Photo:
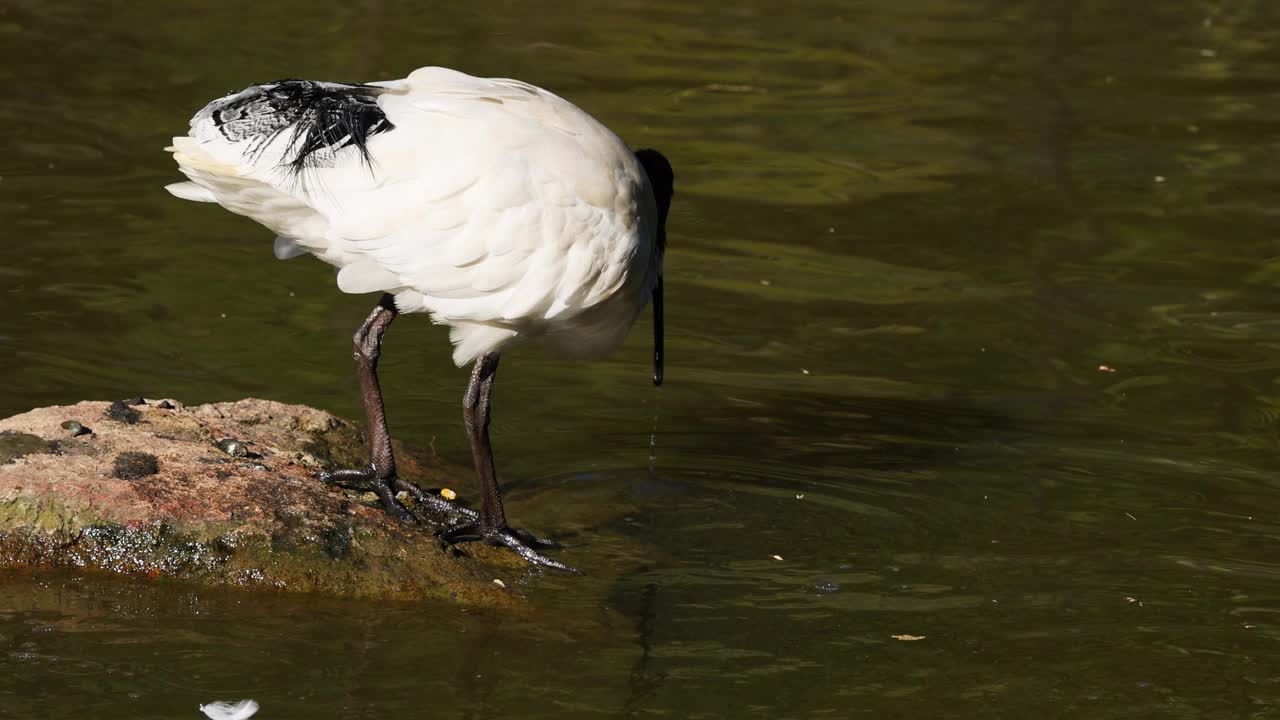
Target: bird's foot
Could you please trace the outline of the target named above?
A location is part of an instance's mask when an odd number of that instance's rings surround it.
[[[445,526],[455,526],[477,522],[479,515],[475,511],[450,502],[441,497],[427,493],[417,486],[396,476],[380,477],[373,466],[363,468],[343,469],[323,473],[319,476],[322,481],[350,489],[372,491],[378,495],[386,512],[393,517],[404,522],[419,523],[418,517],[396,497],[402,491],[412,498],[416,507],[431,511],[442,518]]]
[[[373,466],[363,468],[341,469],[318,474],[323,482],[334,484],[349,489],[371,491],[377,494],[386,512],[395,519],[407,523],[418,523],[417,519],[409,509],[397,499],[390,486],[389,479],[380,477]]]
[[[579,576],[583,573],[577,569],[538,553],[535,549],[559,549],[561,544],[553,540],[539,538],[528,531],[507,528],[497,529],[484,529],[478,524],[471,524],[442,533],[441,538],[450,543],[484,540],[494,545],[501,545],[510,549],[530,564],[551,568]]]
[[[481,527],[479,512],[426,492],[416,485],[396,476],[380,477],[373,466],[362,468],[342,469],[319,474],[322,481],[350,489],[375,492],[379,497],[386,512],[393,517],[407,523],[420,523],[418,517],[395,496],[402,491],[413,499],[416,508],[436,516],[437,524],[444,528],[438,534],[440,538],[449,543],[484,540],[492,544],[506,546],[529,563],[581,575],[581,571],[538,553],[535,549],[559,549],[561,544],[553,540],[540,538],[527,531],[507,528],[499,530],[486,530]]]

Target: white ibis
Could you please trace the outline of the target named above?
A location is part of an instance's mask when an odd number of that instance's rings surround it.
[[[673,172],[665,156],[654,150],[633,151],[594,117],[549,91],[516,80],[478,78],[445,68],[425,67],[400,80],[351,84],[290,79],[252,86],[209,103],[191,119],[189,135],[175,138],[169,149],[188,180],[166,187],[177,198],[218,204],[275,231],[275,256],[283,260],[308,253],[337,268],[337,287],[347,293],[382,293],[379,302],[354,335],[354,360],[369,428],[370,466],[331,473],[329,478],[369,480],[389,514],[410,522],[414,516],[395,497],[402,490],[467,527],[450,538],[483,538],[509,547],[533,564],[574,571],[535,551],[553,545],[507,527],[489,437],[491,394],[501,352],[519,341],[537,338],[558,354],[596,358],[619,346],[650,296],[654,307],[654,384],[661,384],[663,368],[662,279],[666,221],[673,191]],[[434,323],[448,325],[456,365],[474,364],[464,399],[464,419],[482,496],[478,514],[431,495],[397,476],[376,370],[383,333],[398,314],[427,313]]]

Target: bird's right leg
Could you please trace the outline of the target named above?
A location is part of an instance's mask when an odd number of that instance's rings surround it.
[[[370,465],[363,468],[337,470],[323,475],[325,481],[338,482],[357,480],[369,482],[373,490],[379,497],[388,513],[400,520],[413,521],[413,516],[395,497],[390,484],[397,474],[386,417],[377,375],[377,367],[383,335],[398,313],[392,295],[384,294],[377,305],[353,335],[353,356],[363,407],[367,422],[367,431],[370,449]]]
[[[383,334],[398,314],[392,294],[384,294],[377,305],[353,335],[353,358],[360,389],[361,399],[367,422],[367,430],[370,449],[370,465],[362,468],[337,470],[323,475],[324,481],[340,483],[355,481],[367,482],[378,496],[387,512],[401,521],[414,522],[416,517],[396,498],[396,491],[405,491],[411,494],[419,504],[431,506],[436,511],[463,521],[474,520],[475,512],[449,503],[441,498],[429,495],[416,486],[398,477],[377,372]]]

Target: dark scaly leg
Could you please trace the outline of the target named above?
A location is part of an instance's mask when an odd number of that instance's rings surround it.
[[[441,512],[467,520],[474,520],[476,516],[474,512],[425,493],[420,488],[398,477],[377,372],[383,334],[398,314],[392,294],[384,294],[377,305],[353,335],[353,358],[366,420],[370,451],[370,466],[363,468],[337,470],[324,475],[323,480],[340,483],[355,481],[367,482],[379,497],[388,513],[400,520],[408,522],[416,521],[411,512],[395,498],[395,491],[406,491],[412,494],[419,503],[431,506]]]
[[[474,527],[461,529],[450,534],[454,540],[478,536],[495,543],[505,545],[530,563],[579,574],[577,570],[537,553],[532,547],[558,547],[557,543],[540,540],[527,533],[512,531],[507,525],[497,478],[489,434],[492,388],[499,360],[499,353],[489,353],[476,360],[464,399],[464,419],[481,493],[481,506],[478,523]]]
[[[507,523],[497,480],[489,434],[492,387],[500,358],[496,352],[482,356],[475,362],[470,382],[464,397],[464,421],[481,492],[481,504],[479,530],[486,534],[506,529]]]

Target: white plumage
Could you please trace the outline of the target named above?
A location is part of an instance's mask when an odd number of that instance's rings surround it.
[[[633,151],[594,118],[556,95],[520,81],[480,78],[429,66],[401,80],[357,85],[291,79],[250,87],[210,103],[191,120],[189,135],[175,138],[170,149],[188,181],[167,186],[180,199],[217,203],[275,231],[274,255],[284,260],[308,253],[338,268],[337,285],[343,292],[384,294],[353,338],[354,357],[369,429],[370,465],[329,473],[329,480],[368,480],[390,514],[408,522],[415,517],[395,496],[400,491],[487,539],[507,545],[531,563],[567,570],[572,568],[536,553],[534,546],[553,546],[507,527],[489,436],[490,399],[501,349],[522,338],[540,338],[562,354],[600,356],[620,344],[649,297],[654,298],[654,383],[662,379],[662,265],[674,174],[657,150]],[[418,311],[449,327],[457,365],[476,361],[464,400],[464,420],[482,493],[480,512],[459,508],[398,478],[376,370],[383,333],[398,314]]]
[[[562,354],[597,357],[619,345],[660,278],[662,254],[657,237],[660,221],[651,183],[635,154],[613,133],[584,111],[548,91],[515,80],[478,78],[444,68],[426,67],[404,79],[360,86],[318,85],[371,88],[377,107],[394,128],[367,137],[367,155],[331,136],[301,170],[289,163],[300,147],[296,132],[236,136],[221,129],[214,115],[255,88],[212,102],[192,119],[189,136],[175,138],[171,150],[189,181],[167,186],[177,198],[218,204],[276,231],[275,256],[284,259],[308,253],[338,268],[337,286],[347,293],[391,292],[401,313],[428,312],[435,322],[450,325],[454,361],[460,366],[522,338],[541,337]]]

